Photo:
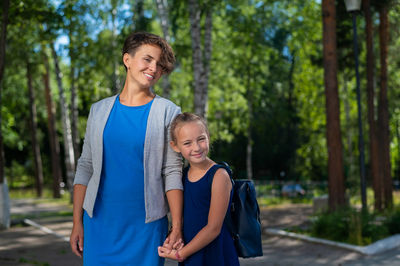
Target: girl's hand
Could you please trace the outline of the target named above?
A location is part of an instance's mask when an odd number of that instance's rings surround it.
[[[178,252],[179,251],[175,249],[169,250],[168,248],[162,247],[158,247],[158,253],[160,257],[168,258],[176,261],[181,262],[185,260]]]

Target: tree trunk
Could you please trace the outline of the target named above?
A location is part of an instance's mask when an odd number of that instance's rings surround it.
[[[326,113],[327,117],[326,122],[328,157],[328,167],[329,199],[329,208],[331,211],[335,210],[339,207],[345,205],[345,196],[342,155],[342,148],[339,111],[340,113],[338,92],[337,69],[337,54],[336,31],[336,15],[335,0],[322,0],[323,32],[323,50],[324,72],[324,76],[326,103]]]
[[[247,137],[246,158],[246,162],[247,178],[251,180],[253,179],[252,157],[252,147],[253,143],[252,134],[252,130],[253,110],[253,99],[250,82],[250,76],[248,76],[247,100],[248,112],[248,116],[249,122],[248,120]]]
[[[40,147],[39,143],[37,139],[37,114],[35,102],[35,95],[32,83],[31,64],[27,60],[27,80],[29,96],[30,114],[30,118],[29,123],[31,130],[32,154],[33,152],[34,164],[35,176],[36,192],[38,197],[42,197],[43,187],[43,176],[42,161],[40,153]]]
[[[201,11],[197,0],[190,0],[188,3],[191,34],[191,40],[194,79],[194,109],[195,113],[205,118],[207,108],[208,86],[208,79],[212,47],[212,40],[211,36],[212,28],[212,12],[211,7],[206,8],[206,13],[204,35],[204,52],[201,46]]]
[[[10,202],[7,183],[4,173],[5,161],[3,145],[3,137],[0,129],[0,228],[9,228],[11,220],[10,217]],[[5,58],[7,27],[8,23],[9,7],[9,0],[3,0],[2,19],[1,31],[0,42],[0,111],[2,105],[2,84],[5,65]],[[2,125],[2,117],[0,112],[0,125]]]
[[[366,37],[366,46],[367,50],[366,57],[367,98],[368,119],[369,129],[369,137],[371,174],[374,193],[374,206],[375,210],[383,210],[382,200],[383,192],[383,186],[382,181],[383,177],[379,168],[379,163],[380,157],[378,153],[378,142],[376,128],[375,112],[374,97],[374,63],[373,40],[373,28],[371,11],[370,6],[370,0],[363,0],[363,5],[366,23],[366,29],[365,27]]]
[[[348,175],[346,176],[351,176],[353,172],[353,160],[354,162],[353,155],[352,135],[351,129],[350,108],[349,100],[350,96],[348,92],[347,84],[348,80],[346,74],[343,74],[343,91],[345,95],[344,99],[344,103],[345,119],[346,123],[345,125],[347,137],[348,157],[347,164],[348,162]]]
[[[1,29],[0,50],[0,110],[1,110],[2,102],[1,102],[2,84],[5,66],[6,43],[7,27],[8,23],[9,7],[9,0],[4,0],[3,3],[3,12]],[[3,184],[5,179],[4,174],[4,170],[5,160],[4,156],[3,141],[2,132],[0,129],[0,184]],[[2,124],[2,120],[1,111],[0,113],[0,125]]]
[[[55,110],[54,110],[51,92],[50,90],[49,73],[50,73],[48,59],[47,54],[45,54],[45,49],[43,49],[43,59],[45,70],[43,77],[44,84],[45,88],[45,94],[47,110],[48,120],[48,129],[49,139],[51,154],[52,174],[53,178],[53,198],[60,198],[60,183],[62,179],[62,174],[60,165],[60,152],[58,138],[56,128]]]
[[[381,145],[379,145],[381,154],[382,169],[384,186],[383,188],[384,194],[384,208],[391,208],[393,204],[392,189],[391,163],[390,160],[390,143],[388,102],[387,93],[387,64],[388,42],[389,33],[388,30],[389,25],[388,18],[388,7],[385,5],[380,8],[379,14],[380,18],[379,30],[380,50],[380,84],[378,114],[379,136],[380,134]]]
[[[168,4],[166,0],[155,0],[158,14],[159,14],[160,22],[163,33],[164,39],[169,43],[171,38],[170,37],[169,31],[170,25],[168,18]],[[163,93],[163,97],[168,98],[170,97],[171,86],[168,75],[164,75],[161,82],[161,85]]]
[[[119,73],[118,66],[119,66],[118,61],[119,57],[114,53],[118,50],[117,47],[116,41],[117,35],[116,20],[117,10],[117,5],[118,5],[117,1],[111,1],[112,5],[111,13],[112,23],[112,39],[111,44],[112,50],[112,67],[113,65],[112,72],[112,90],[114,94],[118,93],[120,89],[119,77]]]
[[[59,96],[61,115],[63,130],[64,150],[66,166],[67,186],[71,194],[71,200],[72,202],[74,172],[75,168],[74,151],[72,141],[71,125],[67,107],[64,94],[64,90],[62,84],[61,76],[62,76],[59,66],[58,57],[53,44],[51,46],[54,61],[56,76],[57,83],[59,91]]]
[[[80,142],[78,126],[78,114],[79,116],[78,109],[78,100],[76,84],[76,77],[75,75],[76,69],[73,62],[73,60],[71,57],[71,71],[70,75],[71,87],[71,93],[70,97],[71,101],[71,127],[72,139],[74,154],[74,161],[76,162],[80,153],[80,148],[79,142]]]

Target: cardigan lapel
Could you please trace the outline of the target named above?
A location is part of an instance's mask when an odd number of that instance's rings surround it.
[[[93,162],[97,162],[98,172],[98,177],[100,178],[101,171],[102,167],[103,151],[103,133],[109,116],[116,99],[117,95],[109,98],[109,100],[104,102],[104,106],[101,106],[99,111],[93,122],[94,124],[92,134],[94,149],[92,149]]]

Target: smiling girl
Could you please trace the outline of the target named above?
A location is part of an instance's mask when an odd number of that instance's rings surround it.
[[[225,215],[229,211],[229,207],[232,195],[232,183],[227,171],[213,161],[208,157],[210,136],[206,123],[202,118],[196,115],[188,113],[178,114],[171,124],[171,140],[170,144],[175,151],[180,153],[189,163],[189,167],[183,176],[184,192],[183,230],[185,246],[182,245],[175,249],[171,249],[167,247],[159,247],[158,251],[160,256],[180,261],[181,265],[214,266],[232,266],[239,265],[238,257],[234,245],[233,240],[224,222]]]

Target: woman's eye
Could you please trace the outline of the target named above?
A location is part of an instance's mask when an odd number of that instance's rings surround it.
[[[152,59],[148,58],[143,59],[147,62],[151,62],[151,60]]]

